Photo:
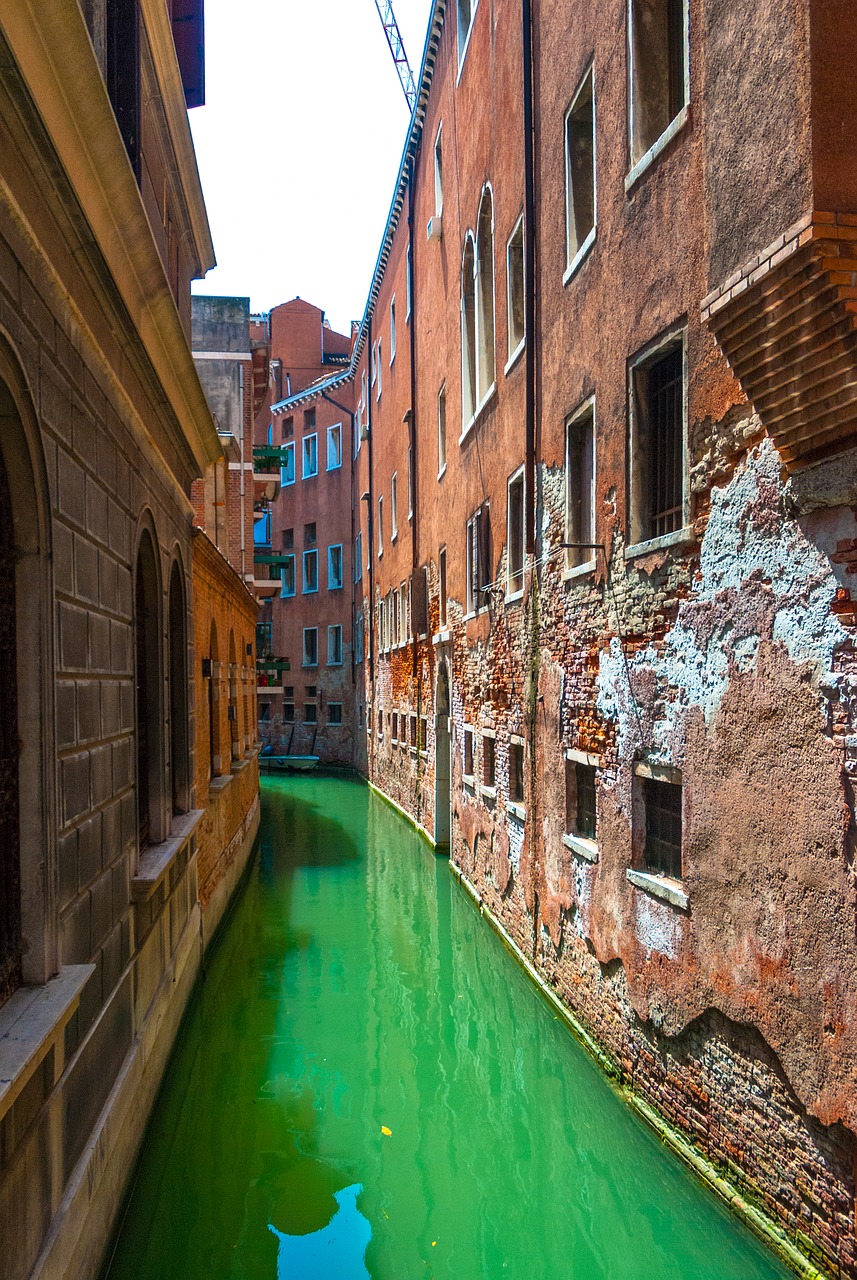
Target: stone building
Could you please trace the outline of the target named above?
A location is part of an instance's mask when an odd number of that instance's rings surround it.
[[[450,857],[454,870],[651,1122],[800,1272],[856,1277],[857,1063],[854,842],[856,453],[857,99],[847,77],[857,51],[857,10],[840,0],[736,8],[718,0],[623,0],[567,6],[436,0],[396,190],[349,367],[311,388],[350,405],[355,425],[352,489],[356,549],[353,594],[356,681],[355,762]],[[275,424],[309,404],[306,394],[273,403]]]
[[[0,886],[0,1233],[3,1277],[92,1277],[98,1268],[201,956],[198,844],[209,804],[208,751],[199,760],[194,595],[217,550],[203,558],[192,532],[191,485],[224,456],[192,359],[190,282],[215,262],[185,109],[203,100],[201,4],[140,0],[4,0],[0,5],[0,131],[3,160],[0,188],[0,575],[0,724],[2,728]],[[231,788],[237,803],[218,818],[211,853],[216,865],[254,810],[251,761],[253,664],[244,647],[229,672],[243,670],[249,687],[239,710],[237,755],[220,759],[217,776],[247,761]],[[233,592],[217,604],[225,664],[230,627],[248,645],[255,605],[222,556],[215,573]],[[230,877],[222,859],[208,875]]]

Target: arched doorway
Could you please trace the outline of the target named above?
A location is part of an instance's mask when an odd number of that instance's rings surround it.
[[[435,771],[434,836],[436,847],[448,850],[451,842],[451,795],[450,696],[448,666],[446,661],[440,661],[438,668],[435,701],[435,738],[436,748]]]
[[[212,620],[210,630],[208,670],[208,710],[210,778],[219,775],[221,770],[219,712],[220,708],[219,691],[219,659],[216,623]]]
[[[175,560],[171,569],[169,599],[170,706],[170,752],[173,814],[185,813],[190,809],[189,790],[188,743],[189,718],[188,705],[186,612],[182,575],[179,561]]]

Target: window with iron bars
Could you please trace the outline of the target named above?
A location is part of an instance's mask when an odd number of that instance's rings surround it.
[[[488,504],[483,504],[467,522],[466,535],[467,613],[474,613],[487,606],[489,602],[487,589],[490,583],[490,521]]]
[[[680,784],[645,778],[643,782],[643,795],[645,814],[645,865],[647,871],[679,880],[682,878],[682,788]]]
[[[634,401],[633,406],[631,537],[633,542],[642,542],[679,531],[684,523],[685,456],[683,344],[679,343],[635,365],[632,372]]]

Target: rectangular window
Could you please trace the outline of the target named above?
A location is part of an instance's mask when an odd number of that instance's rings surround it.
[[[515,803],[524,803],[524,743],[512,742],[509,748],[509,799]]]
[[[413,480],[413,467],[412,448],[409,443],[407,455],[407,486],[408,508],[408,520],[411,521],[413,517],[414,505]]]
[[[508,360],[512,359],[522,347],[525,335],[524,284],[524,224],[521,216],[507,245],[507,302]]]
[[[283,719],[285,723],[293,723],[295,719],[295,704],[292,702],[284,702],[283,707]]]
[[[596,217],[594,77],[593,69],[590,68],[578,90],[565,117],[566,230],[567,268],[571,271],[591,244],[594,237]]]
[[[409,718],[410,746],[413,751],[416,751],[417,747],[417,717],[415,714],[411,714]]]
[[[392,714],[392,722],[391,735],[393,743],[398,743],[398,713],[394,711]]]
[[[293,416],[284,417],[283,424],[283,440],[291,439],[294,435],[294,420]]]
[[[443,175],[442,152],[442,128],[439,126],[434,145],[434,182],[435,204],[435,215],[441,215],[443,208]]]
[[[318,442],[317,433],[303,437],[302,446],[302,478],[310,478],[316,476],[318,472]]]
[[[390,508],[391,526],[391,541],[396,540],[398,533],[398,514],[397,491],[397,471],[392,474],[391,487],[391,504]]]
[[[411,244],[408,243],[406,254],[406,321],[410,319],[412,308],[412,288],[413,266]]]
[[[358,582],[362,580],[363,572],[362,542],[362,530],[357,532],[354,543],[354,560],[353,571],[354,581]]]
[[[307,685],[305,691],[305,695],[308,699],[313,700],[316,698],[317,689],[317,685]]]
[[[281,485],[283,487],[294,484],[296,479],[295,456],[295,443],[291,442],[283,447],[281,451]]]
[[[566,537],[566,565],[569,569],[591,563],[595,557],[595,550],[591,545],[595,540],[594,509],[595,505],[594,404],[590,400],[568,423],[566,429]]]
[[[355,625],[355,655],[354,660],[356,665],[360,665],[364,660],[364,616],[361,610],[357,615]]]
[[[259,720],[266,722],[271,720],[271,702],[259,702]]]
[[[395,295],[390,304],[390,357],[389,361],[391,365],[394,361],[396,353],[396,324],[395,301]]]
[[[313,593],[318,591],[318,551],[303,551],[303,594]]]
[[[463,769],[465,777],[472,779],[474,775],[474,733],[472,729],[465,727],[464,732],[464,760]]]
[[[304,525],[304,546],[314,546],[317,540],[317,528],[315,522],[311,522]]]
[[[379,496],[378,500],[377,515],[378,558],[380,559],[383,555],[383,497]]]
[[[338,702],[330,702],[328,705],[328,723],[331,725],[342,725],[342,703]]]
[[[327,428],[327,455],[326,468],[328,471],[340,468],[342,463],[341,430],[342,432],[341,424],[336,424]]]
[[[380,336],[377,342],[376,383],[376,399],[380,399],[382,391],[382,340]]]
[[[363,704],[358,703],[357,708],[357,725],[358,729],[362,729],[364,726],[364,711]]]
[[[467,522],[466,533],[467,613],[475,613],[488,605],[488,588],[490,581],[490,534],[489,509],[487,504],[483,504]]]
[[[406,584],[402,583],[400,587],[399,598],[399,614],[401,622],[400,636],[400,640],[403,644],[410,636],[410,626],[409,591]]]
[[[679,531],[684,526],[685,459],[684,361],[683,344],[681,340],[666,349],[662,348],[649,358],[640,360],[632,367],[631,460],[631,542],[637,543]]]
[[[342,639],[342,626],[339,624],[328,626],[328,666],[342,665],[343,656]]]
[[[420,730],[419,747],[420,751],[426,752],[428,747],[428,722],[426,717],[421,717],[419,726]]]
[[[482,735],[482,753],[483,775],[482,780],[484,786],[493,788],[496,783],[496,743],[494,737]]]
[[[445,472],[447,461],[447,438],[446,415],[446,387],[444,382],[438,394],[438,435],[437,439],[438,447],[438,479]]]
[[[645,863],[647,871],[681,881],[682,875],[682,785],[643,777],[643,794],[645,813]]]
[[[586,839],[595,840],[597,833],[596,779],[596,770],[594,766],[566,759],[566,833],[577,835]]]
[[[457,0],[457,38],[459,67],[463,60],[467,46],[478,0]]]
[[[687,103],[688,34],[686,16],[686,0],[629,0],[630,74],[629,96],[630,110],[631,162],[635,166],[650,148],[656,144]]]
[[[284,550],[291,549],[294,545],[294,528],[284,529],[282,535],[282,545]]]
[[[309,408],[304,411],[304,432],[315,431],[316,427],[316,412],[315,408]]]
[[[317,705],[314,703],[307,703],[304,707],[304,721],[308,724],[313,724],[317,723]]]
[[[282,583],[281,594],[282,598],[293,597],[296,593],[296,556],[293,554],[285,557],[281,569],[281,579]]]
[[[439,622],[441,627],[445,627],[447,620],[447,555],[445,547],[439,551],[438,562],[439,594]]]
[[[335,544],[328,547],[328,590],[342,589],[343,584],[343,560],[341,544]]]
[[[318,629],[315,627],[303,628],[303,646],[302,667],[316,667],[318,664]]]
[[[521,594],[524,588],[525,532],[524,507],[524,473],[522,468],[508,483],[507,522],[507,595],[512,596]]]

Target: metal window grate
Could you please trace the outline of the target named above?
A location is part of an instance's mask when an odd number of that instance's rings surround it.
[[[596,839],[596,806],[595,767],[578,763],[575,768],[576,782],[576,834],[589,839]]]
[[[646,870],[680,880],[682,877],[682,785],[644,778],[645,828],[645,860]]]
[[[650,537],[658,537],[678,530],[683,524],[683,350],[678,347],[648,367],[647,412],[649,428],[650,466]]]

